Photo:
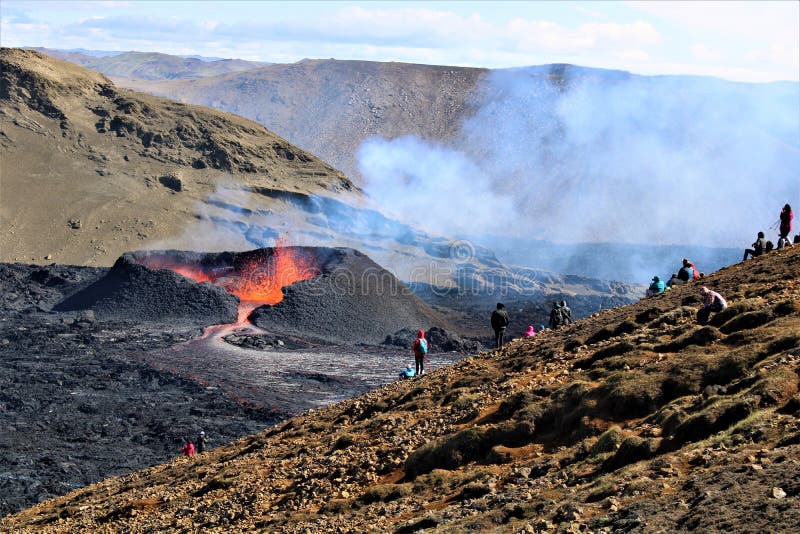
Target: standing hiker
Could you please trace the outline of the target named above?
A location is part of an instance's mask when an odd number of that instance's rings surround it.
[[[205,432],[201,430],[196,440],[196,452],[199,454],[203,453],[207,442]]]
[[[557,329],[562,324],[562,320],[560,306],[558,302],[554,300],[553,305],[550,313],[549,326],[552,329]]]
[[[561,323],[564,325],[572,324],[571,309],[567,305],[566,300],[562,300],[560,308],[561,318]]]
[[[791,231],[792,227],[793,213],[790,205],[786,203],[780,214],[779,237],[777,248],[780,249],[787,245],[791,246],[788,236]]]
[[[424,360],[428,352],[428,342],[425,338],[424,330],[419,330],[417,336],[417,337],[412,346],[415,357],[415,376],[419,376],[425,374],[424,365]]]
[[[727,304],[724,298],[718,293],[710,290],[706,287],[702,286],[699,291],[704,300],[703,306],[697,311],[697,320],[698,324],[705,324],[707,323],[712,312],[718,312],[727,308]]]
[[[496,348],[500,348],[502,345],[505,331],[509,323],[509,318],[508,314],[505,310],[505,305],[497,302],[496,309],[491,316],[491,325],[495,333],[495,338]]]

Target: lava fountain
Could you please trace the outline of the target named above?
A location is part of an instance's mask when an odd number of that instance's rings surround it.
[[[150,269],[168,269],[200,283],[207,282],[221,287],[239,298],[237,326],[247,324],[250,313],[259,306],[277,304],[283,300],[282,288],[299,281],[311,279],[319,274],[319,268],[314,256],[302,248],[287,246],[280,240],[274,248],[241,253],[219,255],[212,261],[188,261],[179,255],[161,254],[142,257],[137,261]]]

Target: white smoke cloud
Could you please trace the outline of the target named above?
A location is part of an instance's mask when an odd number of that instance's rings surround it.
[[[406,136],[390,140],[375,137],[368,140],[360,147],[357,156],[361,173],[369,178],[369,192],[386,213],[398,219],[449,235],[474,231],[477,227],[494,227],[495,210],[508,211],[512,209],[512,198],[495,194],[491,176],[464,153],[439,145],[429,144],[413,136]]]
[[[566,242],[602,242],[736,246],[749,244],[757,231],[767,230],[787,201],[800,209],[800,85],[793,83],[767,84],[738,84],[710,78],[633,76],[621,72],[559,67],[492,71],[480,94],[485,95],[477,113],[465,121],[456,140],[444,146],[409,137],[391,140],[371,139],[359,149],[359,167],[370,195],[405,221],[415,220],[428,230],[445,233],[510,235]],[[418,205],[430,206],[421,221]]]

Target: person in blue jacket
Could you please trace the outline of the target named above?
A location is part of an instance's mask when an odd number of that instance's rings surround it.
[[[647,291],[646,294],[648,297],[664,293],[666,287],[665,283],[661,280],[659,276],[653,276],[652,282]]]
[[[399,375],[400,379],[404,379],[413,378],[415,375],[415,371],[411,364],[408,364],[405,369],[401,371]]]

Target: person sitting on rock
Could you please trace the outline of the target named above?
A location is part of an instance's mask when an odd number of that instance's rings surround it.
[[[659,276],[654,276],[651,284],[646,292],[646,296],[649,297],[660,294],[664,293],[666,288],[666,284],[661,280]]]
[[[533,325],[529,325],[526,331],[523,336],[523,337],[527,338],[531,337],[535,337],[536,333]]]
[[[401,371],[399,375],[400,379],[406,379],[411,378],[415,376],[415,371],[411,364],[408,364],[405,369]]]
[[[708,321],[712,312],[718,312],[727,308],[727,304],[724,298],[717,292],[710,290],[707,287],[703,286],[698,290],[704,299],[703,306],[697,311],[697,320],[698,324],[706,324]]]
[[[187,439],[189,438],[184,438],[185,443],[182,448],[181,451],[182,452],[184,456],[193,456],[195,453],[195,449],[194,445],[191,440]]]
[[[682,262],[682,266],[678,273],[678,277],[684,282],[687,282],[695,278],[695,270],[692,264],[689,259],[683,258]]]
[[[415,357],[415,376],[419,376],[425,374],[424,365],[424,360],[428,352],[428,342],[425,338],[425,334],[424,330],[419,330],[417,336],[412,346]]]
[[[671,277],[666,284],[667,288],[671,288],[675,286],[684,284],[686,281],[680,278],[679,273],[672,273]]]
[[[751,245],[753,248],[744,250],[743,261],[747,260],[748,256],[749,255],[754,258],[761,255],[767,251],[768,245],[763,231],[758,232],[758,237],[756,241]]]

